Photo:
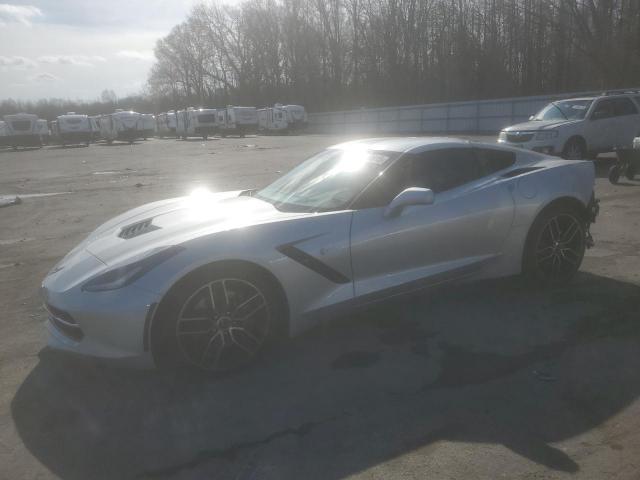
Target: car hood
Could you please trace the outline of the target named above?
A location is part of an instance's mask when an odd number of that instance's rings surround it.
[[[89,235],[74,251],[85,250],[107,265],[116,265],[140,257],[153,250],[182,243],[201,236],[262,223],[270,222],[307,214],[281,212],[267,202],[248,196],[240,196],[241,191],[198,194],[150,203],[129,211],[106,222]]]
[[[581,122],[583,120],[548,120],[544,121],[531,121],[520,123],[506,128],[503,130],[507,132],[520,131],[534,131],[550,129],[555,128],[560,126],[564,126]]]

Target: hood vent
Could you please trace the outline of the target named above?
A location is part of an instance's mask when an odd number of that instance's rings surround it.
[[[152,217],[127,226],[122,228],[118,236],[119,237],[125,239],[130,239],[144,234],[161,228],[152,224]]]

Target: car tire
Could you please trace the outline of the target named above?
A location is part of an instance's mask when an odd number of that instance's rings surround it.
[[[216,266],[196,271],[178,283],[161,302],[155,317],[152,332],[153,357],[160,368],[190,367],[216,374],[222,374],[240,369],[254,362],[275,340],[284,336],[286,321],[284,305],[272,283],[265,275],[251,269],[231,266]]]
[[[586,149],[583,141],[579,138],[574,137],[568,140],[563,149],[562,154],[562,158],[566,159],[577,160],[584,159],[586,156]]]
[[[565,284],[571,280],[581,265],[586,247],[586,238],[584,212],[572,206],[559,205],[542,211],[533,223],[526,241],[523,259],[523,273],[532,283],[543,286],[553,286]]]

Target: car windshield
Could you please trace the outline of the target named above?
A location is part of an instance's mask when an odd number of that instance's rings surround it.
[[[574,120],[583,119],[593,100],[566,100],[564,101],[552,102],[546,106],[534,116],[533,120],[537,121],[550,120]]]
[[[328,149],[312,157],[270,185],[254,194],[255,197],[270,203],[280,210],[305,212],[332,211],[345,208],[371,181],[375,179],[399,153],[371,151],[360,148],[347,148],[345,149]]]

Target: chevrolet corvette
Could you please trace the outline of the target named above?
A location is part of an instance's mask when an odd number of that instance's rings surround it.
[[[252,362],[277,338],[294,336],[339,313],[397,295],[441,285],[521,274],[536,283],[552,287],[571,280],[593,240],[588,230],[597,215],[593,162],[561,159],[522,149],[450,138],[382,138],[351,141],[321,151],[263,189],[215,193],[200,189],[187,196],[154,202],[128,211],[97,228],[50,271],[42,284],[51,347],[79,354],[164,367],[187,365],[214,372],[230,371]]]

